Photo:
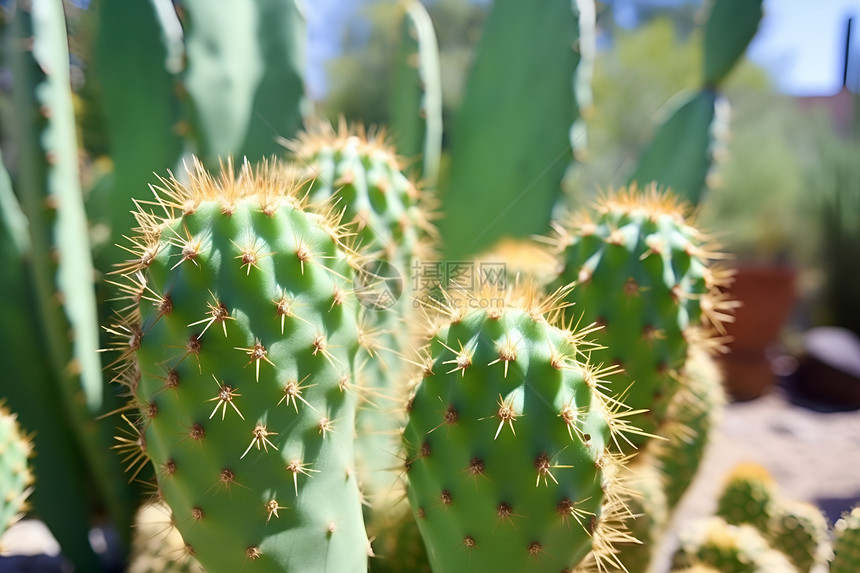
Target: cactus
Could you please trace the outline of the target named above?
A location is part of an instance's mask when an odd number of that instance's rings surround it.
[[[705,24],[702,87],[691,93],[681,93],[668,103],[665,118],[650,141],[643,150],[629,181],[642,186],[654,182],[670,188],[693,204],[699,204],[709,176],[718,160],[725,155],[728,127],[729,103],[717,90],[743,54],[755,34],[762,16],[762,0],[712,0],[710,12]]]
[[[561,293],[540,302],[525,289],[505,293],[503,306],[498,293],[471,294],[464,300],[451,299],[449,313],[420,354],[423,373],[408,405],[409,418],[404,435],[408,495],[434,571],[520,571],[569,570],[594,550],[597,560],[612,559],[605,542],[614,534],[596,527],[599,522],[610,523],[619,504],[611,446],[624,428],[613,402],[601,393],[602,373],[579,361],[587,345],[581,343],[584,335],[552,325]]]
[[[686,360],[689,341],[699,336],[696,326],[703,324],[719,328],[727,307],[716,288],[725,281],[723,274],[708,265],[717,256],[702,235],[685,219],[685,207],[670,195],[653,187],[640,191],[633,187],[602,199],[598,206],[595,220],[588,215],[556,226],[558,237],[552,240],[559,257],[561,272],[553,287],[577,282],[567,297],[575,306],[572,311],[584,323],[596,322],[603,327],[595,333],[595,339],[602,347],[592,352],[591,360],[597,364],[618,366],[625,372],[614,381],[617,394],[624,394],[624,403],[637,413],[630,422],[642,431],[631,436],[632,445],[641,446],[666,418],[670,401],[680,387],[679,376]]]
[[[0,502],[0,534],[19,519],[25,509],[26,500],[30,492],[33,481],[33,475],[29,466],[29,458],[33,455],[31,442],[21,429],[16,416],[8,411],[4,404],[0,404],[0,491],[2,495]]]
[[[126,290],[132,302],[123,322],[112,330],[125,336],[118,377],[134,395],[133,404],[141,418],[131,422],[128,456],[152,460],[157,472],[158,486],[187,545],[208,571],[238,571],[254,560],[254,571],[365,571],[368,545],[361,515],[360,493],[353,465],[354,413],[358,399],[355,362],[361,337],[355,299],[350,296],[353,256],[343,245],[345,234],[336,217],[307,210],[297,194],[300,184],[264,163],[255,170],[246,163],[236,178],[229,163],[216,179],[197,164],[186,186],[171,178],[158,193],[156,201],[165,214],[138,213],[142,233],[133,241],[135,257],[124,268]]]
[[[128,569],[129,573],[205,573],[199,563],[188,551],[181,535],[169,518],[170,510],[162,503],[150,503],[142,506],[135,515],[135,527],[130,564]]]
[[[776,503],[775,481],[766,469],[756,464],[744,463],[735,467],[729,476],[718,500],[717,515],[725,519],[727,523],[735,525],[749,524],[755,527],[760,531],[767,531],[770,520],[774,514],[774,507]]]
[[[799,573],[809,573],[815,566],[824,562],[824,557],[829,545],[829,530],[827,520],[816,506],[806,503],[784,500],[780,500],[775,507],[775,513],[770,522],[765,536],[773,548],[782,552],[796,567]]]
[[[416,0],[410,0],[404,3],[400,45],[397,56],[392,97],[392,131],[397,134],[397,148],[401,154],[409,158],[420,157],[420,162],[413,166],[412,172],[418,174],[427,183],[434,184],[438,176],[442,147],[442,93],[440,63],[436,37],[430,17],[422,4]]]
[[[673,570],[702,565],[712,567],[722,573],[793,573],[797,571],[785,556],[770,547],[757,529],[748,524],[738,525],[729,524],[719,517],[713,517],[702,521],[685,530],[682,536],[680,548],[673,558]]]
[[[357,469],[367,503],[367,528],[371,538],[376,540],[373,551],[383,559],[391,559],[390,551],[400,544],[387,536],[409,537],[401,528],[415,526],[404,520],[403,487],[393,469],[400,464],[399,430],[403,422],[399,406],[405,400],[407,390],[404,357],[411,345],[410,324],[416,290],[410,276],[413,266],[430,258],[428,245],[436,231],[430,224],[417,187],[403,172],[404,167],[381,132],[369,136],[360,128],[347,126],[342,120],[336,133],[328,123],[315,123],[295,141],[285,143],[312,182],[309,193],[312,199],[334,201],[346,220],[352,222],[358,230],[356,239],[368,259],[357,278],[356,291],[362,304],[363,318],[367,331],[359,359],[365,366],[358,382],[364,399],[357,414]]]
[[[450,169],[440,183],[440,193],[446,216],[439,224],[444,238],[443,252],[449,260],[459,260],[489,247],[505,236],[519,238],[544,231],[549,221],[552,209],[561,194],[561,181],[573,157],[573,137],[581,137],[580,104],[577,97],[585,93],[584,84],[589,75],[579,69],[583,54],[590,55],[593,48],[585,45],[594,35],[580,35],[581,20],[594,16],[593,0],[570,2],[547,0],[526,4],[516,0],[500,0],[495,2],[486,22],[462,102],[450,131]]]
[[[668,506],[672,510],[677,507],[696,475],[712,435],[715,430],[726,399],[722,384],[722,375],[707,349],[700,343],[695,343],[690,346],[687,359],[681,373],[681,387],[668,407],[668,421],[659,429],[658,434],[666,439],[652,441],[650,445],[654,460],[659,467]]]
[[[833,557],[830,563],[830,573],[849,573],[857,570],[860,559],[860,507],[854,507],[839,519],[834,526],[834,534]]]

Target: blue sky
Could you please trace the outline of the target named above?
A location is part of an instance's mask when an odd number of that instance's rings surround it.
[[[783,92],[794,95],[831,95],[840,89],[842,80],[845,30],[847,16],[855,15],[853,51],[853,83],[856,91],[860,91],[860,0],[765,0],[765,17],[757,35],[749,49],[748,57],[769,71],[777,87]],[[338,45],[333,41],[359,7],[371,0],[307,0],[309,35],[309,68],[308,87],[313,97],[321,96],[325,88],[323,69],[325,60],[338,55]],[[687,2],[691,0],[614,0],[617,10],[626,18],[635,18],[636,6],[641,3],[665,5]]]
[[[793,95],[831,95],[840,89],[842,81],[846,22],[849,16],[854,15],[851,65],[854,71],[849,77],[849,83],[857,92],[860,84],[860,0],[765,0],[765,17],[748,52],[748,57],[766,68],[771,74],[780,90]]]

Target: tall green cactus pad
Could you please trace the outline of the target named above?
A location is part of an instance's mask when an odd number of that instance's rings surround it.
[[[434,572],[570,570],[594,549],[609,559],[608,550],[595,531],[599,521],[609,519],[618,499],[613,456],[608,453],[612,434],[621,427],[611,402],[600,392],[600,373],[580,362],[585,346],[580,335],[553,325],[547,315],[559,301],[556,297],[537,304],[529,293],[509,293],[503,300],[484,293],[453,301],[450,310],[421,354],[422,377],[408,403],[409,418],[404,435],[408,495]]]
[[[559,235],[555,242],[561,272],[553,287],[577,283],[567,297],[575,305],[572,311],[583,324],[596,323],[603,327],[595,333],[595,341],[602,346],[591,353],[592,363],[618,367],[624,372],[613,380],[614,390],[632,410],[640,412],[630,422],[643,432],[630,437],[635,446],[642,445],[666,418],[669,404],[680,386],[679,375],[687,356],[688,342],[703,322],[718,326],[724,313],[717,288],[723,278],[709,266],[715,256],[702,235],[685,217],[683,206],[668,193],[658,191],[653,186],[641,192],[634,187],[604,198],[597,207],[596,218],[586,214],[556,227]]]
[[[98,0],[90,9],[95,19],[95,29],[91,81],[97,84],[108,137],[113,173],[105,218],[115,231],[113,236],[115,243],[133,224],[133,194],[152,180],[152,172],[175,166],[183,149],[183,129],[180,123],[181,106],[177,87],[184,56],[182,29],[172,3],[168,0]],[[114,249],[107,249],[106,255],[117,253]]]
[[[15,523],[25,509],[26,500],[30,492],[30,488],[33,482],[33,475],[30,469],[28,461],[32,454],[32,444],[24,434],[18,423],[17,416],[8,411],[4,405],[0,404],[0,535],[7,528]]]
[[[30,327],[42,334],[37,354],[30,360],[44,362],[51,372],[45,393],[14,400],[17,409],[25,402],[43,412],[19,411],[26,423],[44,417],[44,411],[63,413],[53,421],[69,420],[57,434],[66,434],[59,443],[76,440],[75,450],[61,453],[63,460],[37,462],[39,477],[56,470],[48,479],[62,482],[68,472],[70,482],[96,482],[95,496],[70,502],[68,507],[52,505],[47,500],[62,489],[79,497],[80,490],[58,482],[56,491],[34,493],[34,502],[71,561],[81,570],[96,571],[102,569],[87,539],[88,522],[98,505],[108,513],[124,545],[136,502],[135,491],[126,484],[119,459],[108,450],[113,438],[113,425],[96,420],[113,409],[106,395],[99,353],[99,322],[97,314],[94,271],[79,175],[79,157],[70,78],[68,41],[63,5],[60,0],[31,0],[17,3],[14,20],[14,47],[10,58],[14,75],[15,127],[18,168],[14,185],[29,226],[29,262],[36,313],[29,318]],[[37,438],[43,456],[57,447],[41,448],[41,438]]]
[[[577,75],[585,43],[591,37],[580,35],[581,6],[594,0],[567,1],[543,0],[527,3],[516,0],[499,0],[494,2],[484,29],[462,102],[450,131],[450,170],[439,184],[446,217],[439,223],[445,240],[444,253],[449,260],[458,260],[488,248],[504,236],[525,237],[546,229],[552,209],[561,196],[561,181],[573,157],[571,138],[579,133],[579,103],[577,99],[587,75]]]
[[[400,154],[411,159],[416,159],[412,171],[429,184],[434,184],[438,176],[442,147],[443,124],[442,117],[442,92],[439,53],[435,32],[429,15],[421,2],[414,0],[404,2],[401,36],[393,82],[391,127],[396,139],[396,145]]]
[[[358,400],[355,363],[361,336],[352,286],[353,264],[337,217],[307,210],[297,194],[301,185],[265,164],[253,170],[246,162],[237,178],[228,164],[217,179],[197,164],[188,184],[168,180],[157,195],[156,205],[164,208],[162,216],[142,211],[138,217],[143,232],[133,242],[134,257],[124,268],[128,295],[132,302],[125,321],[112,329],[125,336],[119,378],[131,391],[140,416],[124,439],[132,465],[145,454],[155,465],[159,488],[186,543],[207,571],[349,572],[366,570],[368,543],[362,520],[360,492],[353,464],[354,414]]]
[[[714,90],[709,88],[697,92],[680,94],[666,105],[666,118],[658,127],[652,139],[642,151],[635,170],[629,181],[642,186],[655,182],[661,186],[668,187],[695,205],[699,202],[715,158],[721,157],[717,149],[725,146],[728,131],[729,107],[727,100]]]
[[[798,573],[796,569],[783,554],[771,548],[758,530],[751,525],[745,524],[737,526],[729,524],[719,517],[713,517],[692,525],[683,531],[680,547],[673,558],[673,571],[682,570],[688,567],[704,566],[713,568],[722,573]]]
[[[851,511],[843,515],[834,526],[833,558],[830,563],[830,573],[850,573],[858,570],[860,566],[860,507],[854,507]]]
[[[756,33],[763,14],[762,0],[711,0],[711,9],[705,28],[703,58],[703,81],[706,86],[715,86],[720,84],[740,59]]]
[[[244,156],[254,162],[278,152],[277,137],[291,137],[300,129],[307,106],[304,97],[304,48],[306,41],[306,24],[301,0],[223,0],[215,11],[208,0],[185,0],[179,13],[184,28],[187,64],[182,76],[193,136],[196,140],[197,150],[207,165],[217,165],[217,158],[229,155]]]

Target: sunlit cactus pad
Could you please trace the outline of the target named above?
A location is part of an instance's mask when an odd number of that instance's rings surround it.
[[[135,258],[124,266],[125,288],[132,302],[122,323],[111,330],[128,336],[119,379],[129,387],[141,417],[132,421],[127,442],[131,465],[138,446],[155,465],[159,491],[172,511],[172,519],[191,551],[208,571],[348,572],[366,570],[367,540],[362,521],[359,488],[353,467],[354,414],[357,402],[354,365],[360,334],[352,288],[352,254],[343,246],[344,232],[335,216],[310,210],[298,197],[299,184],[264,164],[255,170],[246,164],[236,177],[230,164],[217,179],[199,167],[189,173],[190,182],[165,181],[152,207],[160,214],[138,213],[142,233],[132,241]]]
[[[614,389],[632,409],[644,411],[631,421],[645,432],[654,432],[666,417],[669,404],[680,385],[678,373],[685,363],[689,338],[698,335],[698,325],[719,328],[729,309],[717,287],[725,282],[725,274],[715,270],[710,263],[717,257],[707,239],[686,217],[687,208],[670,194],[652,187],[644,189],[628,188],[604,197],[592,212],[584,212],[555,227],[559,235],[552,241],[558,253],[560,267],[556,287],[576,283],[567,299],[575,305],[571,311],[586,324],[594,322],[604,327],[596,333],[596,341],[603,346],[591,355],[594,363],[618,366],[624,374],[617,378]],[[643,434],[634,438],[634,443],[641,446],[647,439]]]
[[[585,344],[582,335],[553,325],[547,316],[558,304],[557,297],[541,302],[526,294],[506,293],[503,300],[479,294],[454,301],[428,345],[419,353],[423,374],[408,404],[409,419],[404,435],[408,495],[435,572],[474,571],[569,571],[591,552],[606,549],[595,529],[605,509],[617,501],[610,444],[622,425],[611,402],[600,392],[601,374],[584,363]]]

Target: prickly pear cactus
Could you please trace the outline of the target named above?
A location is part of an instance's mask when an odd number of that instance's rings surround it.
[[[130,437],[124,438],[132,464],[145,454],[155,465],[159,489],[189,550],[208,571],[275,572],[366,571],[368,545],[361,514],[360,492],[353,465],[354,414],[357,402],[355,359],[361,337],[351,279],[353,270],[337,218],[309,210],[297,195],[298,184],[265,165],[253,169],[246,164],[237,177],[229,164],[218,179],[197,166],[186,185],[171,179],[158,190],[155,205],[163,214],[138,213],[142,233],[132,240],[134,258],[123,267],[130,304],[124,322],[111,330],[126,334],[119,378],[131,391],[140,416]]]
[[[327,123],[315,123],[295,141],[287,143],[297,164],[304,167],[311,184],[310,198],[330,200],[358,230],[356,239],[366,254],[366,261],[357,277],[356,292],[362,304],[362,323],[367,327],[360,359],[365,363],[359,383],[363,398],[357,416],[356,466],[367,504],[365,511],[368,533],[374,541],[374,552],[382,560],[392,560],[401,543],[390,537],[403,538],[402,528],[413,528],[404,499],[402,484],[392,469],[400,464],[399,431],[404,423],[400,406],[406,398],[407,378],[402,357],[409,352],[415,285],[412,279],[413,266],[430,261],[428,242],[435,233],[420,199],[418,188],[403,172],[404,166],[382,134],[366,134],[362,128],[341,123],[336,131]]]
[[[28,464],[28,459],[32,454],[32,447],[29,440],[23,433],[18,423],[16,416],[8,411],[4,405],[0,404],[0,534],[17,521],[25,508],[26,500],[33,483],[33,477]]]
[[[692,226],[685,214],[685,207],[667,192],[660,192],[653,186],[642,190],[632,187],[606,197],[597,205],[596,216],[584,215],[557,226],[558,236],[554,242],[560,262],[560,274],[553,287],[576,282],[567,299],[575,304],[571,313],[584,324],[595,322],[604,327],[596,333],[595,341],[604,346],[591,354],[592,363],[619,366],[624,372],[614,382],[613,389],[630,408],[643,411],[630,421],[644,432],[631,438],[637,447],[647,440],[646,434],[655,432],[666,416],[671,399],[679,387],[679,371],[685,362],[691,327],[704,322],[718,326],[724,317],[725,306],[716,288],[725,278],[709,266],[715,256],[702,234]]]
[[[669,405],[667,421],[659,429],[658,434],[667,439],[652,441],[649,445],[663,478],[663,486],[670,513],[680,502],[696,475],[712,435],[719,421],[726,400],[719,369],[703,344],[695,343],[690,345],[686,362],[680,373],[681,387]]]
[[[834,534],[833,557],[830,564],[830,573],[852,573],[860,569],[860,505],[842,516],[834,526]]]
[[[673,559],[673,571],[704,565],[713,568],[722,573],[796,573],[797,570],[782,553],[771,548],[758,530],[749,524],[733,525],[726,523],[721,517],[713,517],[694,524],[683,532],[680,547]]]
[[[775,513],[775,508],[777,501],[777,495],[775,482],[767,470],[761,466],[751,463],[744,463],[736,466],[732,471],[728,478],[718,501],[718,505],[716,514],[730,524],[736,525],[749,524],[755,527],[760,531],[767,531],[771,520]]]
[[[824,562],[825,553],[829,547],[829,529],[827,519],[816,506],[807,503],[779,500],[768,530],[765,535],[771,546],[785,554],[801,573],[809,573],[816,565]]]
[[[609,445],[622,425],[611,402],[601,393],[601,373],[584,364],[582,335],[556,326],[547,317],[559,302],[556,297],[543,302],[522,291],[498,299],[477,293],[464,300],[452,301],[450,312],[420,355],[424,370],[407,407],[409,417],[404,436],[408,496],[435,573],[475,571],[569,571],[594,549],[607,558],[606,532],[598,536],[596,524],[609,517],[618,497]]]

